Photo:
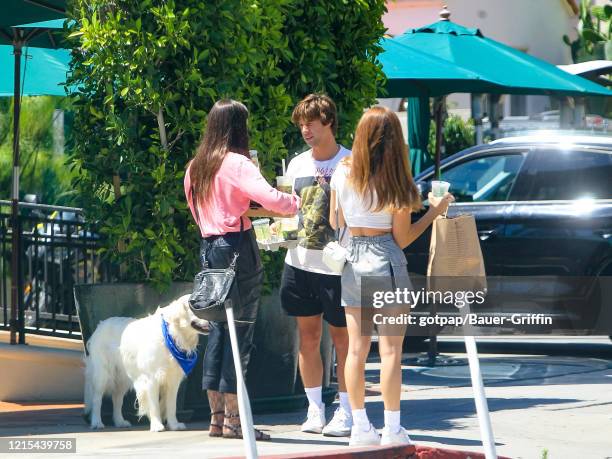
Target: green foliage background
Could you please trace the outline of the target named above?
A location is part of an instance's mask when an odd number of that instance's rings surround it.
[[[250,111],[251,148],[257,149],[264,174],[271,180],[280,166],[280,159],[301,148],[299,132],[289,124],[293,105],[309,92],[324,91],[336,101],[340,114],[339,140],[350,146],[351,134],[364,108],[372,104],[384,77],[375,57],[381,50],[376,43],[384,32],[381,17],[385,10],[384,0],[210,0],[72,0],[71,13],[75,20],[71,36],[78,51],[73,55],[71,83],[81,88],[72,98],[75,114],[70,162],[78,178],[74,181],[89,219],[107,238],[103,253],[122,266],[123,280],[150,281],[161,288],[174,279],[188,279],[197,271],[197,232],[186,207],[183,189],[184,170],[199,141],[207,113],[218,98],[231,97],[245,103]],[[277,278],[281,255],[265,255],[269,289]]]
[[[592,5],[590,0],[581,0],[579,6],[579,17],[576,29],[577,37],[573,42],[567,35],[563,35],[563,40],[570,48],[573,61],[578,63],[595,60],[612,60],[612,4],[600,5]],[[596,113],[608,117],[612,117],[612,102],[608,98],[596,97],[587,97],[587,113]]]
[[[69,205],[74,203],[76,197],[71,185],[72,173],[65,164],[65,156],[53,153],[52,121],[55,109],[66,109],[68,105],[65,98],[45,96],[37,97],[22,97],[22,104],[20,138],[20,163],[21,167],[20,188],[21,199],[27,194],[37,194],[38,202],[46,204]],[[13,119],[12,112],[13,98],[0,98],[0,191],[0,199],[10,199],[10,194],[12,179],[13,153]]]
[[[579,7],[579,18],[576,30],[577,34],[577,38],[571,42],[567,35],[562,36],[564,41],[570,48],[573,60],[576,63],[600,59],[603,60],[612,60],[612,4],[602,5],[591,5],[591,0],[581,0]]]
[[[442,159],[462,150],[474,145],[474,127],[472,119],[465,121],[458,115],[449,115],[445,120],[443,134],[445,151]],[[433,158],[435,150],[435,123],[432,119],[430,123],[428,147],[428,151]]]

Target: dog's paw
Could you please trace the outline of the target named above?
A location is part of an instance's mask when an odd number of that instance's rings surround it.
[[[101,420],[92,420],[91,425],[90,423],[90,428],[95,430],[96,429],[103,429],[105,426],[102,422]]]
[[[168,423],[168,428],[173,431],[180,430],[184,430],[186,429],[186,425],[183,423],[177,422],[175,423]]]
[[[150,427],[150,431],[153,432],[160,432],[165,430],[165,429],[164,425],[160,422],[158,421],[152,421]]]
[[[120,428],[124,428],[131,427],[131,423],[128,421],[124,419],[121,420],[116,422],[115,423],[115,427]]]

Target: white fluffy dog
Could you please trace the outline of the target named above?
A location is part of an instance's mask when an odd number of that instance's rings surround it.
[[[113,317],[100,322],[87,344],[88,355],[85,359],[85,413],[91,415],[91,429],[104,428],[101,418],[101,407],[103,394],[112,395],[114,424],[118,427],[127,427],[131,424],[122,417],[122,407],[124,396],[131,386],[135,389],[138,405],[138,416],[149,416],[151,431],[164,431],[163,419],[166,419],[169,430],[185,430],[185,425],[176,420],[176,402],[179,386],[185,374],[175,357],[171,354],[162,330],[162,315],[167,325],[167,330],[177,348],[188,353],[195,351],[198,341],[198,334],[208,332],[208,322],[196,317],[189,308],[188,301],[189,295],[185,295],[163,308],[158,308],[154,314],[141,319],[121,317]]]

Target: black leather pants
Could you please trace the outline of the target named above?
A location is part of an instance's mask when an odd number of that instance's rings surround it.
[[[240,253],[237,261],[236,276],[230,295],[234,305],[233,309],[237,321],[236,328],[243,371],[245,375],[253,344],[254,323],[258,312],[263,276],[263,269],[254,233],[252,229],[243,232],[242,240],[239,245],[239,233],[234,233],[202,239],[200,250],[200,259],[202,264],[207,260],[209,268],[227,268],[231,262],[235,249]],[[202,386],[203,390],[213,390],[225,393],[237,393],[236,378],[229,333],[226,323],[218,322],[210,322],[210,330],[203,363],[203,375]]]

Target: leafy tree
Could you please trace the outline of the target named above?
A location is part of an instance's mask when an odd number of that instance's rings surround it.
[[[185,168],[199,141],[206,115],[214,102],[225,96],[243,101],[250,110],[251,147],[258,150],[263,173],[271,180],[287,150],[299,144],[297,132],[290,129],[290,113],[295,102],[314,90],[328,92],[338,103],[341,113],[341,139],[346,142],[365,106],[372,104],[383,75],[375,60],[379,49],[376,44],[384,30],[381,21],[385,1],[225,0],[114,0],[74,0],[70,9],[75,20],[71,33],[75,48],[70,82],[80,89],[72,96],[75,115],[70,163],[78,175],[74,185],[79,190],[89,221],[95,221],[105,237],[104,255],[121,264],[123,280],[150,281],[162,287],[174,279],[189,279],[198,268],[197,232],[186,207],[182,186]],[[279,261],[266,255],[272,267]]]
[[[385,2],[380,0],[293,0],[287,4],[283,32],[288,38],[288,48],[279,64],[284,76],[282,80],[292,98],[292,106],[311,92],[325,92],[335,101],[339,114],[338,140],[347,146],[351,145],[355,127],[365,108],[374,104],[379,88],[383,86],[385,77],[375,58],[382,50],[378,42],[385,32],[381,17],[386,11]],[[285,142],[290,152],[298,151],[305,146],[297,129],[292,126],[285,136]]]
[[[564,35],[563,40],[571,49],[573,61],[576,63],[600,59],[612,60],[612,5],[609,4],[601,6],[591,6],[589,0],[581,0],[579,8],[579,19],[577,27],[577,32],[578,36],[575,40],[571,41],[567,35]]]
[[[20,181],[20,189],[21,199],[26,194],[36,194],[40,203],[51,204],[69,205],[73,202],[74,194],[70,183],[72,178],[70,172],[64,164],[66,158],[61,155],[55,155],[52,150],[53,138],[52,130],[54,113],[56,108],[66,108],[65,98],[46,96],[22,97],[22,110],[20,118],[20,164],[21,168]],[[6,98],[0,109],[0,190],[4,190],[0,198],[9,199],[12,180],[13,148],[13,126],[12,98]]]
[[[570,47],[573,61],[577,63],[595,60],[612,60],[612,5],[608,4],[603,6],[591,5],[590,0],[581,0],[579,8],[579,21],[576,29],[578,37],[572,42],[566,34],[563,38],[564,42]],[[598,97],[588,97],[586,101],[588,113],[598,113],[608,117],[612,116],[612,102],[604,98]]]

